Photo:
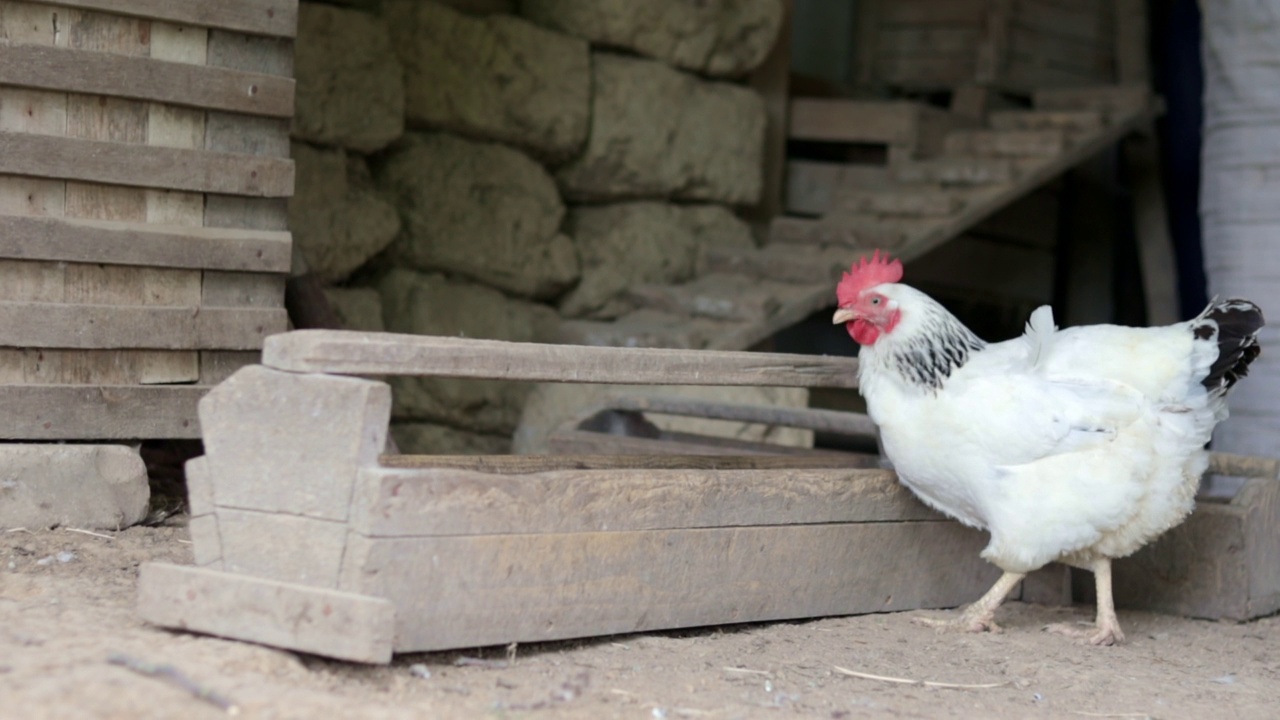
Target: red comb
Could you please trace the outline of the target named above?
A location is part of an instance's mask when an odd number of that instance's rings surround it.
[[[891,260],[886,252],[882,257],[877,249],[869,259],[864,256],[860,262],[855,262],[851,267],[849,272],[845,272],[837,288],[838,303],[842,306],[852,303],[864,289],[884,283],[898,282],[903,276],[903,267],[901,261],[896,259]]]

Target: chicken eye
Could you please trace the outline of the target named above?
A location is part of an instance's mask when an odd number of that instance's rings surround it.
[[[881,302],[881,298],[877,296],[878,297],[873,297],[871,300],[871,304],[874,305],[879,305]]]

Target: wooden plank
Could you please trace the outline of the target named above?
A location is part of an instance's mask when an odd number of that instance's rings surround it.
[[[905,101],[865,101],[819,98],[792,98],[790,106],[790,121],[788,135],[791,139],[836,142],[880,143],[911,146],[915,141],[917,119],[921,112],[922,105]]]
[[[875,437],[878,433],[875,424],[864,414],[809,408],[791,408],[772,406],[711,402],[691,398],[652,396],[618,396],[606,401],[605,406],[610,409],[773,425],[805,429],[854,437]]]
[[[1216,474],[1234,477],[1280,479],[1280,459],[1259,457],[1219,452],[1211,452],[1208,474]]]
[[[882,7],[886,4],[885,0],[862,0],[854,5],[855,19],[853,50],[856,56],[853,74],[858,90],[870,98],[884,93],[878,92],[879,79],[876,66],[877,46],[876,38],[882,31]]]
[[[990,113],[989,122],[992,129],[1005,131],[1020,130],[1051,130],[1055,129],[1071,133],[1084,133],[1100,131],[1103,126],[1103,118],[1099,113],[1091,111],[1042,111],[1006,110]]]
[[[45,5],[68,7],[147,19],[161,20],[179,24],[236,31],[252,34],[295,38],[297,21],[297,0],[219,0],[213,3],[206,0],[42,0]]]
[[[1111,123],[1116,118],[1152,110],[1153,103],[1150,89],[1145,85],[1112,85],[1077,88],[1061,88],[1043,89],[1034,93],[1033,103],[1037,110],[1084,110],[1102,113]]]
[[[1013,0],[988,0],[983,17],[975,55],[973,80],[980,84],[992,84],[998,82],[1004,72],[1010,48],[1010,22]]]
[[[0,440],[55,440],[76,439],[129,440],[143,438],[197,438],[201,437],[196,404],[209,388],[201,386],[185,385],[159,386],[12,385],[0,387]]]
[[[284,298],[286,276],[282,274],[269,274],[213,271],[204,271],[200,304],[204,307],[236,307],[283,308]]]
[[[147,187],[253,196],[286,197],[293,193],[293,163],[288,159],[148,146],[7,132],[0,132],[0,172],[36,177],[74,180],[130,186]]]
[[[942,520],[940,515],[921,504],[888,470],[769,467],[765,469],[592,469],[500,474],[453,468],[363,469],[353,496],[349,528],[368,537],[430,537],[612,532],[779,525]]]
[[[879,165],[856,165],[840,163],[793,159],[787,165],[786,210],[791,213],[818,216],[828,213],[831,208],[835,188],[842,186],[861,189],[866,187],[883,188],[895,185],[886,167]]]
[[[210,349],[249,350],[259,347],[268,335],[286,331],[287,318],[283,309],[113,306],[38,302],[0,302],[0,346],[17,347],[46,347],[76,349],[170,349],[177,350]]]
[[[914,220],[901,222],[883,221],[877,217],[845,217],[817,220],[789,217],[779,217],[770,225],[769,243],[844,247],[856,250],[878,247],[891,249],[900,245],[913,235],[926,231],[935,220]]]
[[[552,452],[573,455],[595,454],[661,456],[668,455],[727,456],[786,457],[807,462],[817,454],[831,454],[806,448],[668,431],[662,432],[655,438],[611,434],[604,432],[560,428],[547,437],[547,444]],[[839,461],[847,467],[879,468],[878,460],[868,455],[861,464],[848,453],[841,453]]]
[[[628,384],[713,385],[748,385],[804,387],[856,387],[856,360],[851,358],[743,352],[721,352],[642,348],[616,348],[550,345],[461,338],[326,330],[294,331],[269,338],[264,345],[263,365],[288,371],[362,375],[422,375],[520,380]]]
[[[390,662],[393,646],[395,606],[385,599],[207,569],[150,562],[140,566],[137,612],[143,620],[157,625],[251,641],[356,662],[385,664]]]
[[[1019,168],[1008,158],[984,157],[943,157],[934,159],[913,161],[893,166],[892,171],[894,177],[901,183],[924,183],[954,186],[965,186],[1003,184],[1011,183],[1017,176]]]
[[[1019,27],[1013,27],[1010,34],[1010,52],[1015,56],[1022,57],[1036,67],[1057,69],[1078,74],[1082,81],[1100,84],[1114,81],[1113,65],[1114,59],[1111,46],[1092,43],[1083,43],[1075,40],[1058,38],[1053,36]]]
[[[972,54],[975,50],[977,39],[977,28],[960,26],[910,25],[908,26],[887,27],[878,32],[877,45],[877,52],[883,56],[903,55],[942,54]]]
[[[91,53],[73,49],[32,45],[0,45],[0,83],[28,88],[150,101],[180,106],[284,118],[292,117],[294,106],[294,83],[292,79],[219,67],[105,53]]]
[[[396,606],[396,650],[406,652],[675,628],[958,605],[979,596],[999,572],[977,556],[986,538],[952,522],[888,522],[780,527],[750,527],[648,531],[364,540],[355,535],[349,543],[343,589],[384,597]]]
[[[288,272],[290,261],[291,238],[288,232],[189,227],[160,224],[112,222],[70,218],[55,218],[0,214],[0,257],[22,259],[182,268],[279,273]]]
[[[722,471],[839,469],[862,468],[861,462],[868,456],[847,454],[848,458],[828,453],[808,456],[804,455],[657,455],[653,454],[625,455],[609,454],[585,455],[382,455],[379,459],[380,467],[390,469],[440,470],[444,469],[459,470],[482,474],[519,475],[576,470],[717,470]]]
[[[1115,4],[1115,53],[1116,79],[1120,84],[1149,84],[1151,80],[1148,18],[1146,0],[1118,0]]]
[[[200,359],[199,384],[211,386],[218,384],[225,380],[242,367],[258,363],[261,357],[261,353],[257,351],[222,351],[201,351]]]
[[[831,209],[838,212],[878,214],[884,216],[932,217],[949,215],[960,210],[965,205],[965,197],[953,190],[923,186],[904,186],[894,190],[863,190],[846,187],[833,187]]]
[[[194,354],[183,351],[80,350],[0,348],[0,384],[53,385],[111,385],[170,384],[197,380],[199,369],[193,366]]]
[[[946,151],[948,155],[963,156],[1002,157],[1052,157],[1062,152],[1067,145],[1064,133],[1056,129],[1044,130],[972,130],[951,132],[946,139]]]
[[[975,80],[975,59],[973,55],[953,53],[917,56],[881,56],[877,58],[877,67],[882,81],[886,84],[916,90],[944,90]]]
[[[1067,151],[1054,158],[1036,162],[1021,169],[1018,182],[990,188],[981,198],[972,199],[966,209],[950,220],[940,223],[928,232],[908,241],[897,253],[906,261],[919,256],[985,219],[998,209],[1007,205],[1019,197],[1046,183],[1067,169],[1076,165],[1114,143],[1135,128],[1150,122],[1162,109],[1153,102],[1140,111],[1116,117],[1116,121],[1105,130],[1075,144]],[[1071,92],[1071,102],[1076,102],[1079,97],[1072,91],[1053,91],[1050,97]]]
[[[1109,42],[1107,25],[1103,14],[1096,5],[1047,2],[1040,0],[1019,0],[1014,5],[1013,22],[1020,26],[1033,30],[1038,33],[1101,45]]]
[[[968,25],[977,26],[982,20],[987,4],[986,0],[895,0],[884,3],[881,18],[882,26],[901,25]]]
[[[198,271],[178,269],[0,259],[0,301],[21,302],[78,303],[91,305],[198,306],[200,299],[200,279]]]

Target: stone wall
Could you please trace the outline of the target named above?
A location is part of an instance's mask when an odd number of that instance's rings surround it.
[[[761,99],[740,80],[768,55],[782,23],[782,0],[522,0],[335,0],[301,5],[296,57],[297,109],[293,130],[298,182],[290,213],[295,242],[310,271],[332,286],[328,296],[344,321],[357,328],[523,341],[560,342],[562,320],[608,319],[630,311],[625,288],[640,282],[680,282],[692,274],[699,246],[709,243],[751,244],[751,229],[730,210],[759,200],[765,116]],[[404,450],[414,452],[497,452],[508,448],[532,388],[516,384],[397,378],[394,434]]]

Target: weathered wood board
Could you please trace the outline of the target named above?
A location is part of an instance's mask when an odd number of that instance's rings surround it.
[[[284,227],[283,199],[292,193],[294,167],[288,156],[288,123],[293,113],[292,42],[297,20],[297,0],[228,0],[216,3],[175,0],[65,0],[48,3],[0,1],[0,286],[0,384],[38,384],[40,388],[0,387],[2,391],[51,393],[58,384],[65,398],[87,402],[83,421],[61,417],[45,426],[9,426],[4,435],[11,438],[190,437],[198,433],[194,401],[203,390],[201,352],[225,358],[260,349],[263,336],[286,329],[282,286],[291,261],[291,237]],[[249,208],[270,207],[270,223],[249,216]],[[12,408],[11,420],[30,418],[30,405]],[[110,403],[93,403],[93,394],[113,398]]]

